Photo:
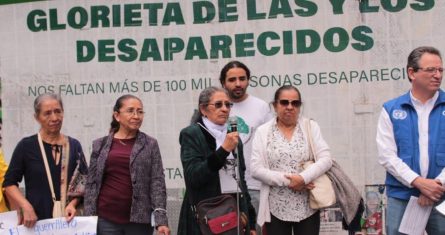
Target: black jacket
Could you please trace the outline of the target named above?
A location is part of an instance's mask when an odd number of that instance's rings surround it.
[[[186,191],[181,209],[178,230],[178,235],[197,235],[201,234],[191,204],[195,205],[202,200],[221,195],[219,175],[218,172],[224,165],[226,160],[230,153],[221,148],[216,149],[216,141],[204,128],[197,124],[192,124],[181,131],[179,140],[181,145],[181,160],[183,167],[186,187]],[[246,168],[242,150],[242,144],[239,140],[238,150],[240,177],[242,194],[240,197],[240,210],[248,215],[249,223],[245,234],[249,234],[250,228],[255,228],[255,221],[256,215],[254,207],[251,204],[244,176]]]

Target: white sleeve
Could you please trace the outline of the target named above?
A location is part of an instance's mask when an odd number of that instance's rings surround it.
[[[267,135],[267,130],[259,129],[255,134],[252,145],[251,162],[251,171],[252,177],[258,180],[267,185],[274,186],[285,186],[289,185],[290,181],[285,177],[285,173],[276,171],[270,170],[267,161],[267,149],[266,151],[267,145],[266,141]]]
[[[262,123],[265,123],[269,121],[276,116],[275,115],[275,114],[271,108],[269,104],[266,103],[263,108],[264,109],[263,111],[264,115],[263,118]]]
[[[378,121],[376,141],[378,149],[378,160],[379,164],[383,166],[386,170],[400,182],[406,186],[412,188],[411,182],[420,175],[415,172],[397,156],[397,148],[393,132],[393,126],[388,114],[383,108]]]
[[[440,184],[445,185],[445,168],[443,168],[441,172],[435,179],[437,179],[442,183]]]
[[[310,167],[306,169],[300,173],[306,184],[311,182],[319,177],[329,170],[332,165],[332,160],[329,147],[323,138],[318,124],[314,121],[310,121],[311,127],[311,133],[313,140],[315,154],[317,157],[317,161]],[[309,145],[309,141],[307,144]]]

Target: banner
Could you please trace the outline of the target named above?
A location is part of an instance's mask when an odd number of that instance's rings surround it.
[[[74,217],[72,221],[69,223],[63,218],[59,218],[42,220],[38,221],[33,228],[28,228],[23,225],[5,230],[0,230],[0,235],[55,235],[59,234],[70,235],[96,235],[97,225],[97,216],[88,216],[86,217]]]
[[[3,137],[5,157],[8,162],[16,145],[22,138],[36,133],[39,127],[34,118],[33,101],[40,93],[53,92],[62,95],[65,110],[63,133],[79,139],[88,158],[91,151],[92,140],[108,134],[113,105],[119,96],[130,93],[141,98],[146,112],[141,130],[157,139],[160,147],[169,195],[169,215],[174,233],[184,189],[183,173],[180,159],[179,132],[188,125],[193,112],[197,107],[198,95],[205,87],[221,85],[218,79],[222,67],[231,60],[240,60],[251,69],[250,83],[247,92],[268,102],[272,101],[274,92],[282,85],[295,85],[301,92],[303,104],[302,114],[317,121],[334,157],[362,191],[367,184],[380,184],[384,182],[385,170],[377,163],[377,150],[375,141],[377,121],[384,102],[408,91],[410,85],[406,73],[407,55],[417,46],[432,45],[445,54],[445,31],[439,29],[445,20],[445,1],[429,0],[364,0],[356,1],[334,0],[199,0],[187,1],[135,0],[131,1],[105,0],[91,1],[73,0],[69,1],[41,1],[0,6],[0,76],[2,83]]]

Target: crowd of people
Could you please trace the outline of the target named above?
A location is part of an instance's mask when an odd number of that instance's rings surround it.
[[[179,135],[180,153],[186,189],[180,213],[178,233],[183,235],[204,234],[196,209],[202,201],[222,195],[238,198],[239,224],[242,234],[318,234],[320,230],[320,211],[309,206],[309,192],[315,187],[314,180],[329,171],[333,163],[329,146],[323,138],[319,124],[312,120],[310,130],[304,126],[309,120],[302,115],[303,95],[297,87],[285,85],[277,89],[270,104],[248,93],[250,71],[246,65],[238,61],[231,61],[222,68],[219,79],[222,87],[208,87],[200,92],[197,108],[189,126],[182,129]],[[91,162],[87,165],[80,141],[61,132],[64,116],[64,107],[61,98],[55,94],[43,94],[36,98],[34,104],[34,117],[40,126],[39,132],[20,141],[15,148],[8,167],[0,167],[4,175],[3,188],[10,208],[18,211],[19,223],[32,228],[38,220],[63,216],[69,221],[78,214],[98,216],[97,234],[108,235],[170,234],[166,208],[167,195],[161,155],[157,140],[140,130],[145,114],[143,102],[135,95],[124,95],[118,98],[112,111],[112,121],[107,135],[92,142]],[[403,214],[412,195],[418,197],[418,205],[425,207],[436,205],[444,200],[445,184],[445,145],[441,143],[445,138],[445,93],[440,88],[443,72],[441,53],[433,47],[420,47],[413,50],[408,57],[407,70],[411,88],[406,94],[384,103],[378,122],[377,133],[378,161],[387,171],[386,183],[388,200],[386,220],[386,234],[397,234]],[[429,234],[445,234],[445,217],[433,209],[425,229]],[[303,163],[311,160],[311,153],[318,159],[310,168],[303,168]],[[25,178],[25,195],[19,190],[19,183]],[[7,210],[1,203],[0,210]]]

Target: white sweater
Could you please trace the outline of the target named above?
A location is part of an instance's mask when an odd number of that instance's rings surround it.
[[[290,182],[285,176],[289,172],[281,172],[270,170],[267,155],[267,138],[272,126],[277,124],[275,118],[270,121],[262,125],[257,130],[253,142],[251,160],[251,172],[253,177],[262,183],[260,191],[260,202],[257,220],[257,223],[261,226],[266,222],[270,222],[269,197],[270,186],[288,186]],[[332,162],[329,147],[322,137],[319,126],[315,121],[311,121],[311,129],[315,153],[317,160],[311,167],[299,173],[307,184],[325,173],[332,166]],[[297,125],[299,125],[303,133],[305,141],[307,142],[307,130],[305,125],[308,119],[300,116]]]

